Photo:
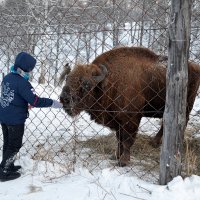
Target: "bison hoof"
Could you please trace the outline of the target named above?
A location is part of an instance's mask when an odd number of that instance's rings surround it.
[[[159,148],[161,144],[161,142],[156,140],[157,139],[153,139],[148,143],[154,148]]]
[[[119,159],[115,156],[117,155],[112,155],[108,158],[111,160],[117,160]]]
[[[128,165],[127,163],[120,161],[118,161],[117,166],[122,167],[124,167]]]

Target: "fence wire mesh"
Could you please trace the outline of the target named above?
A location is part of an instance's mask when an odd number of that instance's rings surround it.
[[[26,51],[34,55],[37,60],[37,64],[31,75],[31,82],[39,96],[58,99],[64,85],[59,84],[59,78],[67,62],[72,70],[77,63],[86,64],[90,63],[99,55],[116,47],[131,46],[139,46],[146,47],[161,55],[167,55],[168,31],[170,8],[170,1],[150,0],[63,0],[17,0],[5,0],[0,3],[0,62],[1,80],[8,72],[14,61],[16,55],[21,51]],[[77,116],[72,118],[63,110],[57,110],[49,108],[34,108],[29,111],[30,116],[27,120],[23,146],[18,156],[24,157],[28,156],[35,161],[37,167],[44,161],[47,167],[41,172],[48,176],[57,176],[56,171],[69,173],[77,167],[85,167],[92,171],[109,167],[116,168],[122,173],[131,173],[141,178],[154,180],[158,179],[160,149],[152,147],[151,141],[160,128],[163,121],[155,116],[141,118],[135,143],[132,147],[130,163],[127,168],[118,168],[117,162],[109,159],[117,148],[117,140],[115,136],[115,131],[92,120],[86,109]],[[185,174],[195,173],[200,175],[200,161],[199,152],[200,144],[198,140],[199,132],[199,95],[197,91],[195,102],[191,112],[186,132],[185,159]],[[107,92],[109,102],[118,106],[117,110],[106,108],[116,125],[120,125],[119,119],[122,114],[119,109],[126,115],[127,123],[131,122],[133,116],[134,98],[138,99],[138,95],[130,99],[126,95],[128,90],[136,90],[134,86],[124,84],[117,76],[114,81],[106,83],[119,92],[124,101],[128,101],[127,109],[121,108],[117,99],[111,98]],[[198,63],[200,59],[199,43],[200,37],[200,1],[193,1],[192,12],[190,59]],[[145,83],[142,74],[138,74],[138,79],[150,88],[151,82]],[[154,91],[155,97],[159,97],[159,93],[164,92],[164,87]],[[102,110],[94,110],[97,118],[101,116]],[[1,150],[3,142],[1,138],[0,144]],[[150,77],[153,82],[157,77]],[[135,114],[142,114],[140,109]],[[197,74],[194,79],[198,80]],[[160,101],[164,100],[161,95]],[[164,107],[158,108],[163,111]],[[80,90],[80,86],[75,89]]]

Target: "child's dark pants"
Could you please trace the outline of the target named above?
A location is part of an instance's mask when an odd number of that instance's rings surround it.
[[[16,125],[11,125],[1,124],[3,133],[3,152],[2,156],[3,156],[1,164],[1,168],[6,171],[7,170],[9,170],[14,163],[16,155],[19,151],[22,145],[22,141],[24,133],[24,124]]]

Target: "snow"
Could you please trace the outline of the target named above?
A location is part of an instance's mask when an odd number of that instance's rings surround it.
[[[87,163],[83,164],[81,162],[85,155],[85,151],[75,152],[80,154],[80,160],[76,160],[76,164],[74,164],[73,151],[68,154],[55,156],[59,153],[60,144],[67,152],[71,148],[70,144],[65,141],[71,141],[74,137],[75,132],[78,138],[82,140],[88,139],[96,134],[105,135],[109,134],[111,130],[96,124],[90,120],[88,115],[84,113],[77,117],[75,122],[61,110],[46,108],[41,109],[33,108],[30,112],[30,116],[26,123],[26,129],[24,139],[24,144],[20,151],[16,164],[22,164],[21,177],[15,180],[6,182],[0,182],[0,199],[3,200],[36,200],[40,199],[45,200],[99,200],[129,200],[133,199],[148,200],[167,200],[171,199],[180,200],[196,200],[200,199],[200,177],[196,175],[183,179],[181,176],[175,178],[165,186],[160,186],[157,181],[151,174],[147,174],[147,178],[143,180],[138,177],[137,173],[128,167],[122,168],[114,167],[98,155],[94,155],[101,163],[98,168]],[[55,88],[50,85],[39,85],[32,83],[38,94],[43,97],[50,97],[54,99],[58,99],[61,88]],[[160,121],[156,119],[150,122],[146,119],[142,120],[143,125],[141,129],[145,129],[143,134],[150,134],[158,130],[160,125]],[[197,112],[199,101],[197,97],[194,108],[193,115]],[[197,123],[197,119],[192,118],[192,123]],[[42,153],[48,154],[45,158],[41,157]],[[0,139],[0,146],[2,146],[2,142]],[[85,162],[91,162],[86,159]],[[57,161],[60,157],[62,160]],[[59,145],[57,142],[59,137]]]
[[[52,199],[63,200],[69,199],[74,200],[98,200],[102,199],[109,200],[128,200],[132,199],[165,200],[173,199],[178,200],[198,200],[200,195],[200,177],[194,175],[183,180],[180,176],[175,178],[166,186],[161,186],[145,182],[132,176],[125,175],[121,175],[117,170],[105,169],[94,174],[92,174],[86,169],[76,169],[75,172],[52,181],[46,182],[39,176],[34,176],[27,173],[22,177],[13,181],[0,183],[0,190],[1,200],[9,200],[13,199],[28,200],[37,200],[39,199],[48,200]]]

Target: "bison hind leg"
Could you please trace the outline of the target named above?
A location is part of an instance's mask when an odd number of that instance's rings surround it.
[[[149,144],[154,148],[159,148],[161,146],[162,142],[162,141],[155,137],[154,138],[150,140]]]
[[[159,131],[154,138],[150,140],[150,145],[155,148],[159,148],[162,143],[163,129],[163,123]]]

